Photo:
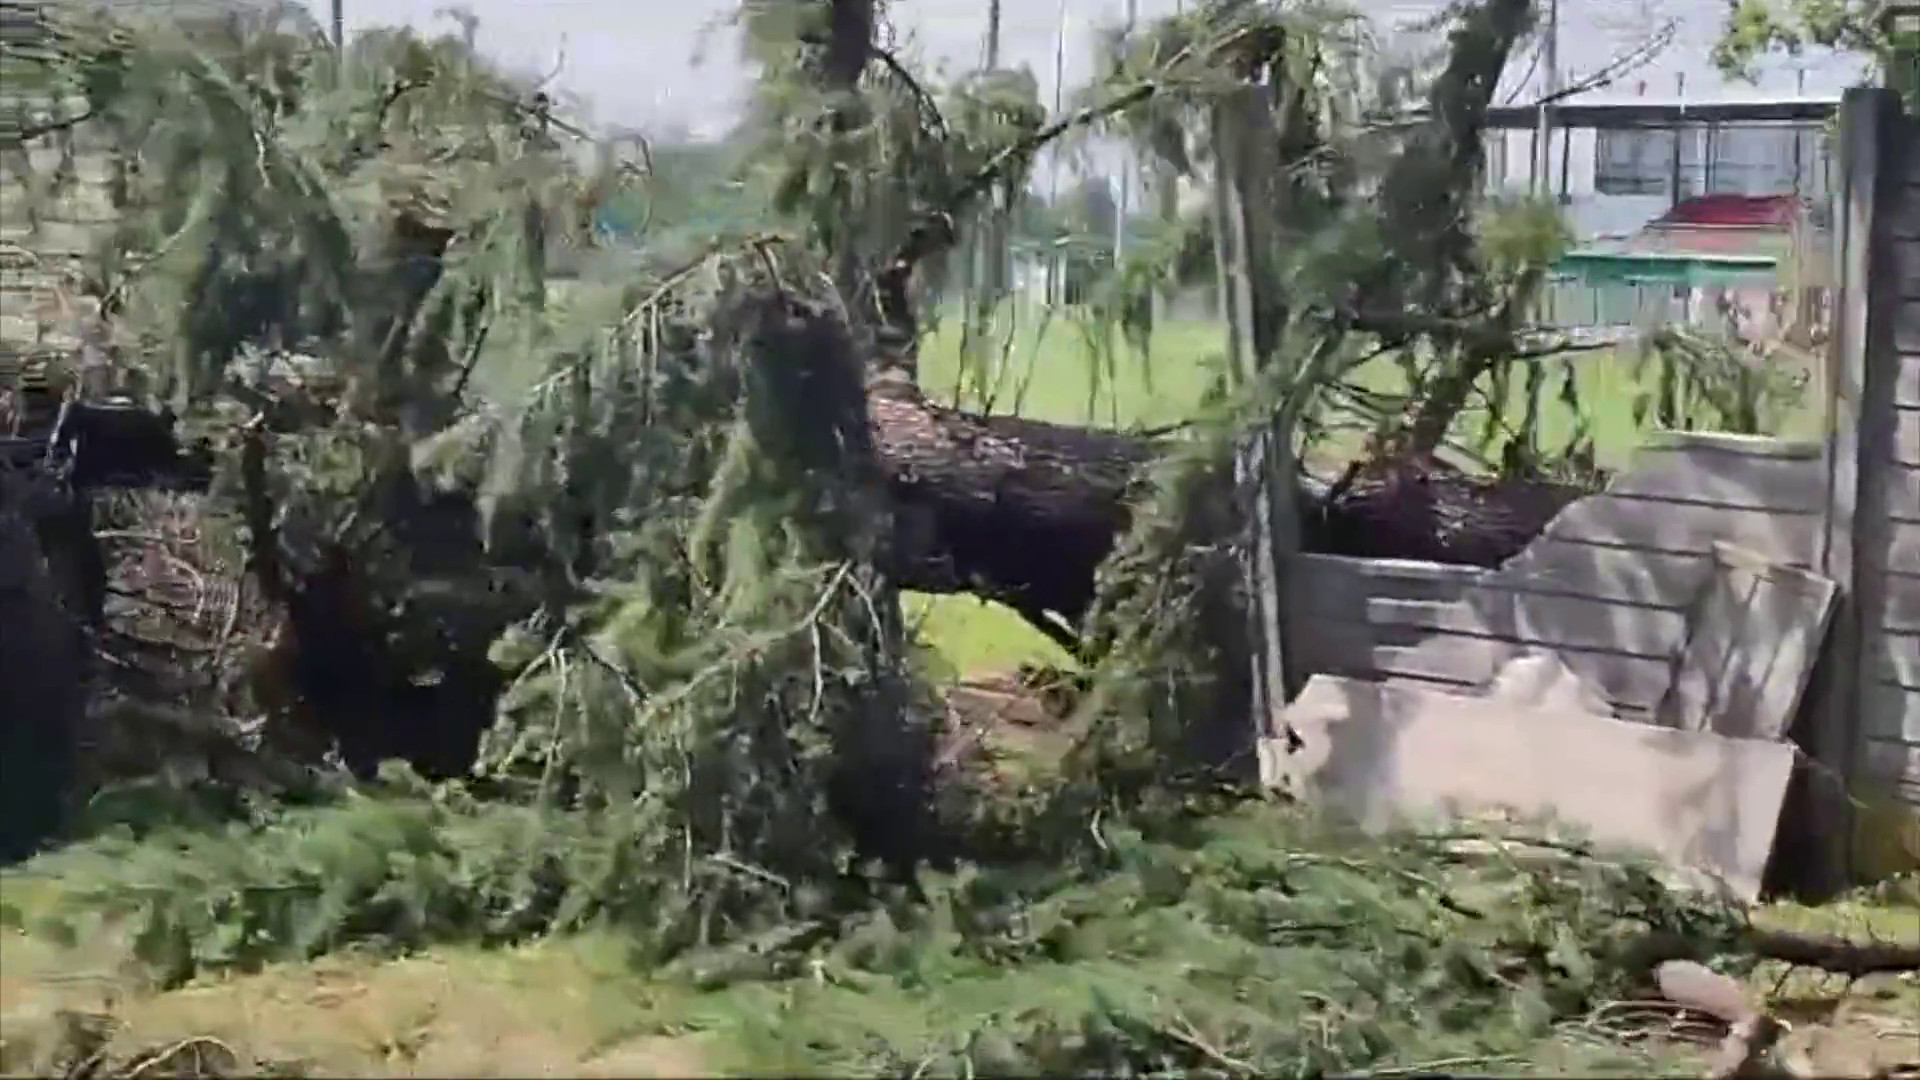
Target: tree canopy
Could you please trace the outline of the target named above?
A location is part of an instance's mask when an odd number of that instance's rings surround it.
[[[1901,66],[1911,68],[1920,52],[1920,28],[1898,29],[1888,20],[1893,6],[1882,0],[1732,0],[1723,31],[1712,58],[1724,73],[1738,77],[1750,72],[1756,59],[1774,53],[1797,55],[1814,48],[1860,55],[1864,63],[1862,78],[1884,77],[1889,85],[1901,88],[1910,108],[1920,104],[1920,82]]]

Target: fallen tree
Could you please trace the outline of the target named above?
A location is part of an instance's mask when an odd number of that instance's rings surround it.
[[[130,251],[171,249],[181,189],[162,180],[210,161],[235,214],[221,217],[128,291],[161,300],[145,318],[173,364],[157,373],[197,421],[233,429],[258,414],[238,446],[253,575],[283,617],[247,708],[314,716],[358,768],[391,754],[437,774],[462,770],[500,684],[485,651],[501,629],[535,610],[568,609],[609,558],[603,541],[688,495],[721,450],[710,401],[678,401],[687,383],[733,398],[739,372],[705,371],[704,327],[669,309],[708,287],[680,274],[645,274],[612,311],[560,318],[550,310],[545,254],[564,239],[553,196],[579,187],[542,96],[471,62],[458,41],[396,34],[369,42],[364,85],[338,96],[318,82],[270,108],[209,68],[189,35],[134,54],[138,89],[103,103],[103,122],[134,152],[173,153],[130,197],[125,242]],[[894,527],[886,550],[893,585],[930,592],[970,592],[1002,601],[1068,645],[1094,600],[1096,572],[1129,527],[1142,466],[1179,441],[969,413],[934,404],[914,385],[915,273],[952,249],[956,223],[994,191],[1016,187],[1045,143],[1158,96],[1186,94],[1201,112],[1222,80],[1284,52],[1300,28],[1280,23],[1205,25],[1161,67],[1090,106],[1010,138],[950,130],[917,93],[883,84],[896,66],[873,45],[873,12],[858,0],[834,0],[826,42],[785,40],[776,52],[867,98],[864,117],[847,94],[797,97],[783,145],[833,160],[795,155],[792,172],[812,195],[818,243],[737,251],[772,290],[790,291],[809,248],[840,286],[838,315],[868,363],[868,421]],[[1390,247],[1360,236],[1362,294],[1300,297],[1316,320],[1302,334],[1413,352],[1438,334],[1485,371],[1504,357],[1527,292],[1483,275],[1457,205],[1475,185],[1485,98],[1526,18],[1522,0],[1492,0],[1465,19],[1432,112],[1390,168],[1390,189],[1449,187],[1459,198],[1425,212],[1409,206]],[[1380,458],[1333,486],[1303,485],[1308,550],[1495,564],[1530,539],[1569,492],[1485,484],[1447,471],[1419,447]],[[529,368],[556,379],[591,363],[610,332],[624,349],[556,406],[520,513],[550,534],[510,555],[475,536],[500,501],[489,477],[467,476],[428,498],[410,475],[421,444],[515,404],[466,392],[477,366]],[[1284,159],[1334,162],[1317,186],[1346,189],[1347,137],[1290,131]],[[322,357],[339,393],[278,388],[265,373],[287,350]],[[317,151],[280,116],[290,111],[315,128],[345,132]],[[556,580],[496,589],[498,571],[531,567]],[[305,47],[282,33],[262,31],[239,50]],[[107,49],[76,63],[120,72],[125,50]],[[1492,301],[1502,309],[1483,333],[1459,329]],[[657,444],[660,475],[641,477],[646,439]],[[318,399],[318,409],[282,408],[302,395]],[[449,197],[460,190],[498,196],[469,203]]]
[[[1301,480],[1301,542],[1307,551],[1495,566],[1520,551],[1582,487],[1531,480],[1537,417],[1531,411],[1503,449],[1521,465],[1500,479],[1468,477],[1442,463],[1437,451],[1476,391],[1521,369],[1536,377],[1539,360],[1565,342],[1541,343],[1524,322],[1541,287],[1558,224],[1521,214],[1508,224],[1515,243],[1504,247],[1475,232],[1486,110],[1509,54],[1532,24],[1528,0],[1490,0],[1463,10],[1449,30],[1449,56],[1428,87],[1425,117],[1389,136],[1374,127],[1377,118],[1339,117],[1289,78],[1276,82],[1274,116],[1236,136],[1230,101],[1241,78],[1288,69],[1290,50],[1304,47],[1316,66],[1340,63],[1332,45],[1275,11],[1245,9],[1163,21],[1138,38],[1137,55],[1115,57],[1111,77],[1089,105],[1045,123],[1016,109],[998,114],[1017,134],[970,170],[927,177],[903,162],[899,182],[934,206],[879,242],[892,245],[872,271],[883,334],[909,344],[919,339],[915,281],[963,240],[961,226],[1016,194],[1038,150],[1079,128],[1117,125],[1177,171],[1194,176],[1199,162],[1234,141],[1259,142],[1284,183],[1267,177],[1258,193],[1282,223],[1337,220],[1355,198],[1352,182],[1371,141],[1395,145],[1378,187],[1385,229],[1349,229],[1354,254],[1335,288],[1253,299],[1252,350],[1269,360],[1284,333],[1313,337],[1319,355],[1397,353],[1411,378],[1403,414],[1384,418],[1367,454],[1331,485]],[[901,583],[933,592],[972,591],[1006,603],[1069,648],[1074,640],[1053,619],[1077,626],[1094,598],[1094,572],[1125,527],[1138,469],[1165,445],[1120,433],[961,413],[932,404],[913,388],[918,365],[911,347],[874,350],[869,404],[879,452],[900,510]],[[874,44],[869,0],[832,0],[830,10],[853,12],[802,43],[856,71],[889,58]],[[967,141],[922,91],[882,121],[963,160]],[[822,239],[844,241],[837,190],[817,192],[812,207]],[[1200,242],[1219,251],[1224,222],[1217,211]],[[784,159],[796,177],[814,164],[805,152]],[[1144,297],[1129,297],[1116,307],[1146,307]]]
[[[868,402],[878,456],[886,471],[896,514],[898,573],[903,587],[934,593],[969,592],[1004,603],[1069,648],[1078,644],[1073,632],[1093,601],[1096,571],[1127,527],[1142,468],[1166,449],[1164,441],[1115,431],[1059,425],[1019,417],[978,415],[937,405],[906,380],[882,377],[870,386]],[[1471,477],[1428,456],[1371,462],[1330,484],[1303,477],[1299,494],[1305,550],[1356,557],[1413,559],[1492,567],[1519,553],[1582,488],[1569,485]]]

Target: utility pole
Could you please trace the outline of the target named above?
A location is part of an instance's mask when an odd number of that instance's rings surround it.
[[[1053,112],[1057,118],[1063,111],[1064,56],[1068,17],[1068,0],[1061,0],[1058,13],[1054,72],[1055,80]],[[1056,243],[1049,257],[1049,303],[1056,305],[1065,300],[1063,252]],[[1056,218],[1059,213],[1060,160],[1058,142],[1050,151],[1049,192],[1049,206]]]
[[[1125,151],[1125,159],[1119,177],[1119,193],[1114,242],[1114,265],[1117,272],[1125,255],[1127,225],[1131,211],[1131,198],[1134,176],[1139,167],[1132,148],[1128,146]],[[1138,0],[1126,0],[1126,12],[1122,40],[1123,51],[1129,44],[1137,23],[1138,13]]]
[[[1544,90],[1536,122],[1535,158],[1533,165],[1533,195],[1537,198],[1551,196],[1553,187],[1551,110],[1561,89],[1558,47],[1559,25],[1559,0],[1547,0],[1546,22],[1542,44],[1542,61],[1545,67]],[[1525,426],[1530,444],[1537,438],[1537,419],[1544,404],[1546,381],[1544,367],[1537,361],[1527,369],[1527,400]],[[1540,296],[1538,319],[1544,323],[1550,320],[1553,287],[1550,283]],[[1527,449],[1530,459],[1537,446],[1529,445]],[[1569,142],[1564,152],[1569,160],[1571,147]]]
[[[1546,21],[1542,43],[1545,86],[1536,122],[1535,155],[1533,174],[1533,195],[1538,196],[1550,192],[1552,185],[1552,136],[1549,104],[1561,90],[1558,48],[1559,22],[1559,0],[1548,0]]]
[[[1152,181],[1155,185],[1158,204],[1157,209],[1161,227],[1167,234],[1171,234],[1179,220],[1179,173],[1164,162],[1156,162]],[[1154,326],[1166,325],[1172,310],[1170,289],[1164,285],[1153,292],[1152,321]],[[1174,8],[1176,16],[1184,14],[1184,0],[1175,0]]]
[[[343,0],[331,0],[330,23],[332,47],[337,54],[343,54],[344,34]]]
[[[982,288],[996,312],[1004,301],[1011,269],[1009,249],[1010,229],[1000,203],[1001,195],[997,187],[989,195],[990,208],[979,230],[980,236],[974,247],[979,261],[976,265],[976,287]],[[995,73],[1000,69],[1002,0],[988,0],[988,22],[984,46],[983,69],[990,74]]]

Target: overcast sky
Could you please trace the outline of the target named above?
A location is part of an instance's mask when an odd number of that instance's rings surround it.
[[[731,123],[747,77],[725,20],[735,0],[464,0],[479,20],[479,48],[516,69],[546,71],[561,62],[560,87],[589,102],[593,122],[659,132],[681,124],[699,134],[717,133]],[[1860,65],[1849,58],[1826,57],[1797,64],[1783,60],[1766,73],[1759,88],[1727,85],[1713,72],[1706,54],[1718,31],[1726,0],[1561,0],[1561,64],[1570,79],[1599,68],[1667,17],[1681,20],[1678,40],[1658,62],[1608,92],[1607,97],[1635,95],[1672,97],[1683,78],[1688,99],[1794,93],[1803,68],[1807,94],[1835,94],[1854,80]],[[987,0],[895,0],[890,18],[928,61],[962,68],[980,62]],[[1010,63],[1031,65],[1046,93],[1051,93],[1054,45],[1062,0],[1008,0],[1003,5],[1003,54]],[[1122,17],[1125,0],[1067,0],[1066,84],[1070,89],[1090,76],[1090,28]],[[451,25],[434,14],[449,0],[344,0],[347,28],[403,23],[423,28]],[[1439,5],[1431,0],[1359,0],[1362,8],[1387,28],[1426,15]],[[1178,0],[1136,0],[1141,18],[1172,12]],[[329,0],[306,0],[324,21]]]

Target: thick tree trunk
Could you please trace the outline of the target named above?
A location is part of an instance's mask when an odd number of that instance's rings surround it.
[[[1012,417],[986,417],[934,405],[904,378],[882,376],[869,387],[869,406],[878,452],[895,505],[899,580],[904,588],[937,593],[968,592],[1005,603],[1048,632],[1047,612],[1075,626],[1093,603],[1095,572],[1129,524],[1129,496],[1159,448],[1152,439],[1120,432],[1060,425]],[[1495,567],[1525,547],[1565,505],[1585,492],[1555,484],[1493,482],[1468,477],[1424,457],[1367,465],[1331,488],[1304,481],[1300,496],[1305,550],[1360,557],[1417,559]]]
[[[1002,602],[1043,627],[1047,611],[1075,624],[1093,601],[1094,572],[1128,524],[1127,497],[1136,478],[1157,452],[1152,441],[1117,432],[966,413],[934,405],[910,382],[896,375],[877,378],[868,392],[877,453],[886,472],[896,520],[897,571],[902,587],[934,593],[970,592]]]
[[[887,576],[902,588],[931,593],[967,593],[1003,602],[1070,649],[1077,644],[1073,632],[1094,602],[1096,572],[1130,525],[1130,500],[1162,446],[1151,438],[1122,432],[968,413],[930,403],[910,378],[895,370],[872,376],[866,389],[874,451],[895,532]],[[344,759],[361,772],[387,757],[403,757],[428,776],[459,775],[470,762],[500,679],[484,656],[492,631],[513,618],[511,596],[449,620],[472,634],[427,661],[442,677],[420,686],[406,659],[366,648],[391,636],[345,565],[295,575],[282,599],[290,627],[262,668],[263,683],[294,692],[278,711],[306,716],[306,725],[339,740]],[[1523,547],[1576,491],[1483,484],[1437,468],[1398,464],[1367,469],[1333,488],[1303,482],[1304,546],[1311,551],[1495,565]],[[391,517],[434,522],[450,536],[471,536],[475,526],[469,501],[449,495]],[[253,507],[253,529],[271,538],[268,506]],[[257,475],[248,490],[264,490]]]
[[[61,600],[61,590],[46,560],[35,525],[47,514],[50,495],[35,489],[30,478],[0,463],[0,866],[30,855],[58,828],[68,807],[74,773],[75,738],[86,707],[86,640],[81,626]]]

